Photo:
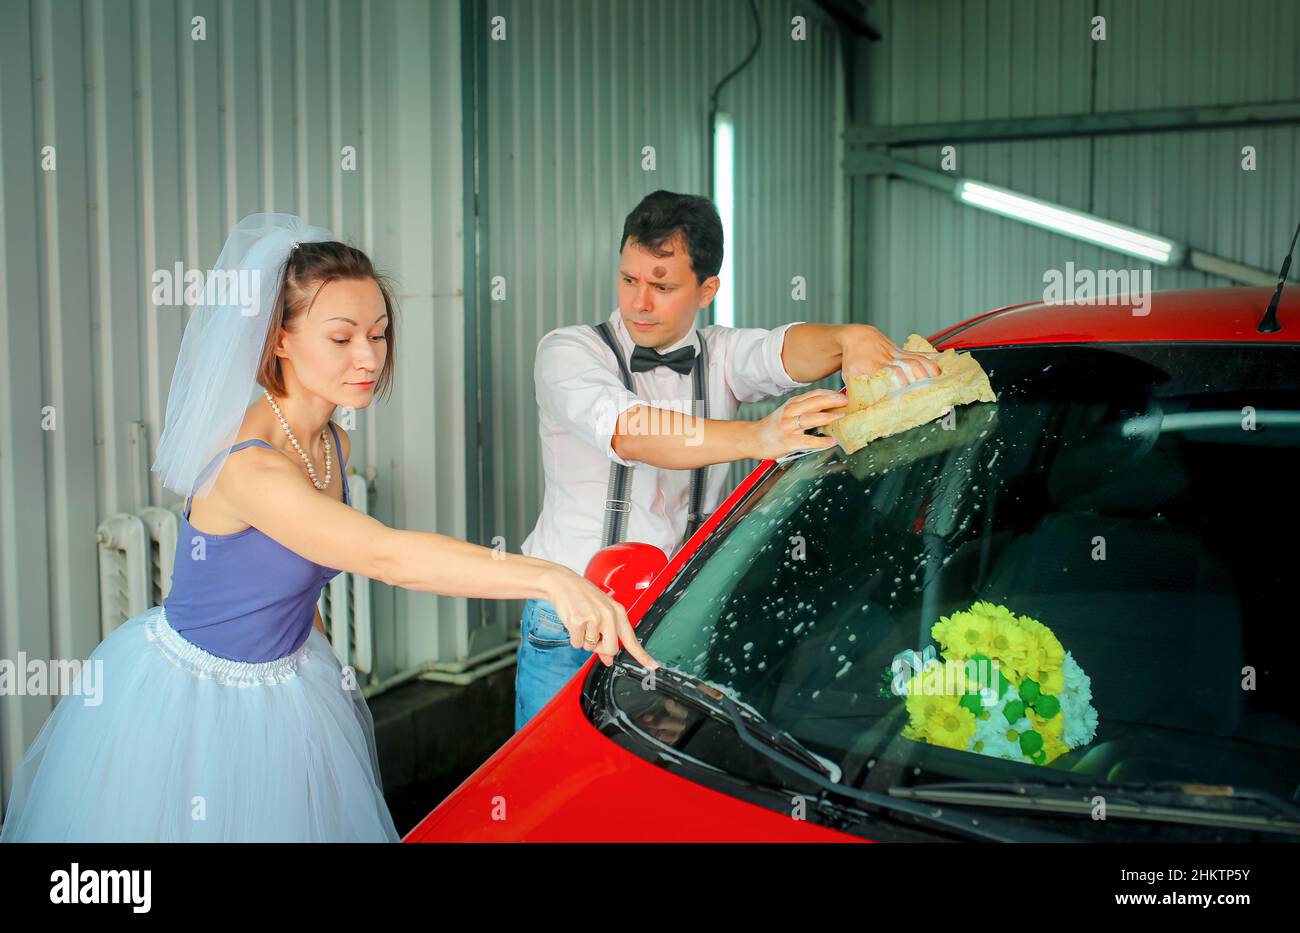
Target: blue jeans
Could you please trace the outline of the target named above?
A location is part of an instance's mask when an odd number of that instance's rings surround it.
[[[518,650],[515,684],[515,728],[516,732],[551,699],[593,655],[588,651],[571,647],[568,631],[560,621],[552,604],[542,599],[530,599],[525,602],[521,622],[521,636]]]

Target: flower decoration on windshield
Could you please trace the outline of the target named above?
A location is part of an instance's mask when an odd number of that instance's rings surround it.
[[[968,609],[943,617],[931,627],[931,637],[939,644],[917,651],[905,650],[894,658],[886,677],[891,695],[904,697],[908,721],[902,733],[906,739],[1026,763],[1045,765],[1072,749],[1088,744],[1096,736],[1097,714],[1091,703],[1091,681],[1048,627],[1032,617],[1018,615],[1003,605],[978,600]]]

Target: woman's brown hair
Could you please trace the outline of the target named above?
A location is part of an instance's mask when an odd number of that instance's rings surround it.
[[[338,241],[304,242],[291,249],[271,316],[256,381],[277,396],[283,396],[286,392],[279,359],[273,351],[280,330],[309,311],[321,287],[334,280],[374,280],[382,293],[388,318],[384,333],[387,350],[383,366],[374,386],[374,397],[386,396],[391,388],[395,354],[396,305],[389,276],[375,270],[368,256],[360,250]]]

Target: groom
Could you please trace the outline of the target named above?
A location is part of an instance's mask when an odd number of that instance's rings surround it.
[[[794,451],[833,446],[835,440],[804,433],[840,417],[845,398],[839,393],[821,389],[796,396],[761,421],[734,420],[740,404],[784,394],[841,370],[845,379],[895,364],[907,383],[939,373],[926,356],[902,350],[873,325],[789,323],[773,329],[695,326],[696,313],[710,304],[718,290],[724,243],[719,214],[707,198],[659,190],[645,197],[625,219],[617,278],[619,306],[604,323],[561,327],[540,340],[534,367],[545,490],[541,515],[521,549],[526,554],[564,564],[581,574],[599,548],[622,540],[651,543],[671,555],[717,506],[727,491],[727,463],[737,460],[778,458]],[[547,601],[533,598],[525,602],[516,676],[516,731],[523,726],[590,657],[593,646],[570,634]]]

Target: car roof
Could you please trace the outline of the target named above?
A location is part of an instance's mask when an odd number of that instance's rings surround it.
[[[932,336],[929,342],[942,349],[1041,343],[1175,341],[1300,343],[1300,283],[1291,283],[1284,289],[1278,308],[1279,332],[1259,333],[1256,329],[1266,310],[1275,289],[1266,287],[1237,287],[1151,292],[1146,305],[1129,301],[1106,305],[1078,303],[1051,304],[1036,302],[1010,306],[976,316]]]

